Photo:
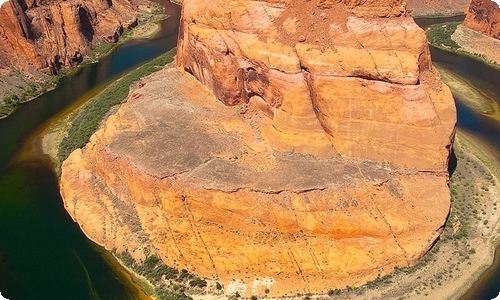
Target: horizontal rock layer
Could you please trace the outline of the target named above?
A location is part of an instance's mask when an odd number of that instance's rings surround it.
[[[424,33],[406,14],[404,1],[324,1],[278,0],[272,1],[184,0],[178,48],[177,66],[197,78],[173,69],[164,70],[143,81],[116,114],[112,115],[84,149],[73,152],[62,167],[61,190],[68,211],[90,237],[109,249],[128,250],[137,258],[156,252],[167,264],[224,282],[227,294],[239,290],[242,295],[263,294],[266,287],[275,295],[315,292],[361,284],[392,271],[394,267],[413,265],[432,245],[442,230],[450,205],[447,168],[456,119],[455,106],[450,92],[432,66]]]
[[[461,15],[465,14],[470,4],[470,0],[436,0],[432,1],[428,0],[406,0],[408,9],[410,13],[413,17],[440,16],[446,16]]]
[[[455,126],[456,116],[453,100],[449,91],[432,68],[425,35],[412,19],[404,14],[404,2],[394,1],[389,5],[381,1],[367,1],[355,7],[350,1],[325,4],[321,1],[294,1],[268,2],[244,1],[234,8],[223,0],[184,1],[178,49],[178,65],[193,75],[213,92],[219,100],[228,105],[247,103],[254,98],[273,120],[273,129],[263,133],[263,138],[276,149],[328,156],[337,153],[341,155],[391,163],[405,167],[431,171],[445,171]]]
[[[137,8],[134,2],[123,0],[98,0],[86,1],[78,0],[56,1],[45,1],[33,0],[29,1],[11,0],[2,5],[0,9],[0,68],[11,69],[26,69],[31,66],[38,70],[55,73],[63,66],[71,66],[81,61],[83,55],[87,54],[92,47],[102,41],[115,42],[124,29],[134,26],[137,21]]]
[[[147,79],[131,95],[127,103],[109,118],[84,149],[74,151],[62,166],[61,191],[66,208],[88,236],[108,249],[131,252],[135,257],[144,258],[146,253],[155,252],[169,265],[221,281],[230,293],[238,290],[243,295],[263,294],[266,287],[275,295],[315,292],[326,292],[333,287],[358,286],[392,271],[395,266],[412,266],[429,248],[440,233],[449,209],[449,194],[447,188],[447,176],[439,173],[421,172],[363,160],[347,160],[337,156],[323,158],[291,152],[274,151],[260,135],[274,125],[258,108],[228,107],[219,102],[206,90],[188,76],[174,69],[166,69]]]

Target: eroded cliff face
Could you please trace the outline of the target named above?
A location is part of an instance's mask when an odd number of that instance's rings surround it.
[[[264,1],[185,0],[178,47],[178,69],[168,68],[147,78],[133,89],[129,98],[105,123],[85,148],[72,153],[62,166],[61,191],[67,210],[90,238],[109,249],[126,250],[139,259],[154,251],[166,264],[223,282],[228,294],[263,295],[267,287],[271,296],[326,292],[330,289],[358,286],[390,272],[397,266],[411,266],[430,248],[441,232],[449,212],[450,202],[447,168],[456,119],[455,106],[450,92],[432,67],[425,35],[406,14],[404,1],[365,1],[362,5],[354,1]]]
[[[334,154],[391,163],[400,166],[429,171],[445,172],[456,119],[454,106],[448,90],[432,68],[428,47],[424,33],[404,11],[404,1],[367,1],[361,4],[351,1],[326,2],[322,1],[259,2],[245,1],[234,7],[223,0],[207,1],[184,1],[177,61],[179,67],[192,74],[213,92],[219,100],[229,106],[256,101],[273,121],[273,128],[263,133],[264,140],[278,150],[330,156]]]
[[[488,36],[498,39],[500,39],[500,9],[498,3],[490,0],[472,0],[466,15],[463,25],[469,28],[480,32]]]
[[[125,28],[129,28],[135,25],[137,21],[135,3],[124,0],[94,0],[90,1],[74,0],[63,1],[19,0],[10,0],[2,5],[0,9],[0,68],[25,69],[31,66],[38,70],[55,73],[63,66],[71,66],[82,61],[82,56],[88,53],[90,49],[101,41],[116,41]]]
[[[470,4],[470,0],[410,0],[406,0],[409,13],[414,17],[439,16],[446,16],[461,15],[465,14]]]

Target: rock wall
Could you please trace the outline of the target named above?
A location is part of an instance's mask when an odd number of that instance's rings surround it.
[[[328,2],[320,1],[261,2],[243,1],[235,7],[226,4],[224,0],[184,1],[178,47],[177,66],[192,74],[213,92],[219,100],[230,106],[257,100],[273,121],[273,129],[262,134],[265,141],[280,151],[291,151],[317,155],[339,155],[391,163],[409,168],[445,173],[456,120],[454,104],[447,89],[433,70],[425,34],[404,11],[404,1],[367,1],[362,3],[347,1]]]
[[[427,0],[406,0],[408,9],[410,13],[413,17],[440,16],[445,16],[464,15],[469,7],[470,0],[433,0],[435,1]]]
[[[272,296],[326,292],[330,289],[358,286],[390,272],[397,266],[411,266],[428,251],[441,232],[449,212],[450,200],[447,169],[456,120],[456,113],[452,95],[432,66],[425,34],[406,13],[404,1],[265,1],[184,0],[178,47],[177,68],[166,69],[146,79],[133,89],[127,103],[108,119],[85,148],[74,151],[62,165],[61,191],[67,210],[90,238],[109,249],[127,250],[140,259],[154,251],[169,265],[221,281],[227,294],[262,295],[268,287]]]
[[[10,0],[2,5],[0,9],[0,68],[26,69],[30,66],[46,72],[56,73],[63,66],[71,66],[82,61],[82,56],[88,53],[90,49],[101,41],[115,42],[124,29],[135,26],[137,21],[135,3],[125,0],[94,0],[90,1],[74,0],[63,1],[19,0]]]
[[[188,75],[173,68],[161,71],[146,79],[132,92],[128,101],[109,118],[84,149],[73,152],[62,166],[61,191],[66,209],[89,237],[106,248],[130,252],[136,259],[144,259],[147,254],[156,252],[166,264],[221,282],[227,294],[255,295],[264,296],[266,287],[270,290],[269,296],[295,295],[299,293],[326,293],[329,289],[361,285],[393,271],[394,267],[411,266],[427,252],[441,232],[450,208],[447,174],[439,172],[423,172],[365,160],[350,160],[334,155],[327,157],[276,151],[263,140],[262,133],[274,127],[271,121],[259,108],[239,106],[225,106]]]
[[[466,15],[463,25],[469,28],[480,32],[488,36],[498,39],[500,39],[500,9],[498,3],[490,0],[472,0]]]

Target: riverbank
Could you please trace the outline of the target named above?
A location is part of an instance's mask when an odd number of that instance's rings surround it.
[[[175,54],[175,49],[172,50],[137,68],[105,87],[97,94],[89,99],[82,99],[82,105],[59,119],[47,129],[42,138],[42,150],[51,157],[55,165],[56,173],[59,174],[61,164],[73,150],[84,147],[90,137],[99,127],[101,122],[108,114],[112,113],[112,107],[119,104],[127,98],[131,86],[139,79],[157,71],[167,64],[172,62]]]
[[[43,94],[56,88],[61,80],[66,76],[70,76],[86,65],[97,62],[99,59],[108,55],[117,47],[127,41],[133,39],[146,39],[154,37],[160,30],[158,22],[169,17],[164,11],[161,5],[151,1],[149,5],[139,5],[138,10],[138,25],[130,30],[124,31],[116,43],[101,42],[94,47],[89,54],[85,56],[82,63],[70,69],[63,69],[56,75],[49,75],[33,70],[28,74],[22,74],[18,71],[4,72],[0,72],[0,119],[7,117],[16,110],[19,105],[33,100]]]
[[[500,55],[497,50],[500,48],[500,41],[482,34],[473,30],[469,29],[461,24],[461,22],[448,22],[450,23],[437,24],[430,27],[426,32],[429,43],[433,46],[439,49],[453,53],[468,56],[483,62],[497,69],[500,69]]]

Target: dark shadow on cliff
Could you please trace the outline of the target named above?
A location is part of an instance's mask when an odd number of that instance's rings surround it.
[[[79,7],[78,11],[80,22],[81,31],[87,40],[91,42],[95,33],[87,11],[83,7]]]
[[[448,168],[449,176],[451,177],[455,171],[457,167],[458,163],[458,161],[454,151],[453,149],[450,154],[449,162],[448,164]]]

